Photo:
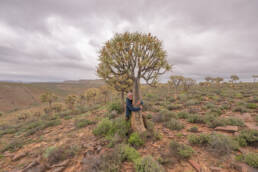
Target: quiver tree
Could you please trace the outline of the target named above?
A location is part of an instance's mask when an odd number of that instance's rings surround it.
[[[230,77],[230,81],[233,85],[234,87],[234,83],[238,80],[239,80],[239,77],[236,75],[231,75]]]
[[[77,96],[73,95],[68,95],[70,96],[67,96],[65,100],[65,104],[67,105],[69,109],[74,110],[76,103],[78,100]]]
[[[196,81],[191,78],[184,78],[183,82],[182,82],[184,90],[184,91],[188,91],[189,89],[195,85]]]
[[[214,78],[215,81],[218,86],[220,86],[221,83],[224,79],[221,77],[218,77]]]
[[[156,37],[150,34],[134,33],[126,32],[122,34],[116,34],[111,40],[107,41],[100,51],[99,58],[100,63],[99,63],[97,72],[101,73],[100,77],[104,78],[112,78],[120,76],[125,76],[133,82],[133,103],[135,107],[137,102],[139,101],[141,96],[140,91],[140,81],[141,79],[151,86],[155,86],[157,82],[159,76],[167,71],[171,68],[166,59],[166,51],[163,49],[161,41]],[[141,112],[133,112],[131,120],[131,125],[134,131],[140,132],[140,133],[146,130],[143,121]],[[105,77],[101,76],[104,75]]]
[[[96,103],[96,98],[99,93],[99,90],[96,88],[90,88],[86,90],[85,93],[86,99],[88,103],[92,100],[93,100],[93,103]]]
[[[48,103],[50,110],[52,107],[52,103],[58,99],[58,97],[54,94],[50,92],[47,92],[43,94],[40,96],[40,101],[43,103]]]
[[[175,89],[175,98],[177,98],[177,92],[180,85],[182,85],[184,78],[183,76],[170,76],[170,80],[168,82],[169,87],[171,87]]]
[[[104,97],[104,103],[106,103],[109,95],[111,91],[110,92],[110,88],[107,87],[109,86],[104,85],[100,87],[100,95],[101,93]]]

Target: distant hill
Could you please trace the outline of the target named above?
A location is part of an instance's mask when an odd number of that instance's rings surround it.
[[[39,98],[41,94],[48,91],[54,93],[58,96],[59,96],[61,100],[66,96],[70,94],[74,94],[77,95],[84,92],[86,89],[94,87],[98,87],[104,84],[104,80],[81,80],[77,81],[67,81],[56,83],[47,82],[45,83],[32,83],[0,82],[0,111],[5,112],[7,112],[25,108],[32,106],[38,105],[41,103],[40,102]]]

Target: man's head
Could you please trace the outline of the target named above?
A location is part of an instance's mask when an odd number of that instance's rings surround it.
[[[133,99],[133,95],[132,92],[129,92],[127,95],[128,99],[132,100]]]

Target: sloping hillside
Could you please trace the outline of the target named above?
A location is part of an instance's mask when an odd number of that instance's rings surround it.
[[[79,81],[72,81],[60,83],[16,83],[4,82],[0,82],[0,111],[7,112],[13,111],[34,106],[39,105],[39,98],[41,94],[47,91],[49,91],[55,93],[61,99],[70,94],[79,94],[83,92],[88,88],[95,87],[97,87],[105,83],[101,80],[81,80]]]

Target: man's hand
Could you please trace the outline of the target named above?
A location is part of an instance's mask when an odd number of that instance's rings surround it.
[[[140,99],[136,104],[136,105],[140,105],[141,103]]]
[[[141,104],[140,107],[141,111],[143,108],[143,106]]]

